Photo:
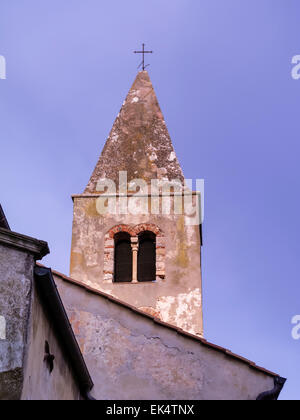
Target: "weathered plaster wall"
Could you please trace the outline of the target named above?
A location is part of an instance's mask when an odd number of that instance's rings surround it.
[[[11,248],[0,244],[0,307],[1,325],[2,325],[0,337],[0,400],[7,399],[19,399],[21,395],[23,379],[23,363],[27,334],[27,325],[29,316],[34,260],[32,256],[22,251]]]
[[[46,243],[1,229],[0,256],[0,400],[39,399],[79,399],[79,393],[71,373],[70,368],[52,328],[49,317],[45,314],[35,290],[34,272],[35,258],[39,258],[47,252],[48,248]],[[55,356],[54,369],[51,376],[44,362],[45,339],[49,342],[51,351]]]
[[[219,352],[173,330],[153,322],[148,318],[120,305],[86,290],[76,285],[67,282],[55,274],[55,280],[67,310],[74,330],[94,382],[93,395],[98,399],[131,399],[135,400],[152,399],[187,399],[254,400],[262,392],[273,388],[273,377],[248,366],[248,364]]]
[[[203,335],[202,309],[202,293],[200,257],[201,251],[199,225],[188,225],[189,220],[186,216],[173,214],[167,215],[138,215],[126,214],[121,217],[117,215],[100,215],[97,211],[97,197],[89,196],[74,197],[74,210],[70,276],[146,311],[153,313],[162,320],[175,325],[189,332]],[[113,261],[109,268],[105,260],[106,248],[105,235],[114,227],[121,224],[132,226],[148,223],[154,224],[163,232],[164,248],[161,250],[164,254],[158,262],[157,268],[163,268],[165,275],[161,277],[157,276],[156,282],[150,283],[112,283]],[[108,268],[107,275],[104,269]]]
[[[57,336],[57,331],[54,330],[49,317],[43,305],[34,285],[32,299],[31,317],[29,326],[28,351],[26,358],[24,381],[24,385],[22,395],[22,400],[76,400],[80,399],[80,394],[76,380],[73,376],[72,369],[63,351]],[[49,342],[50,353],[55,356],[53,370],[50,374],[46,361],[44,360],[45,354],[45,341]]]

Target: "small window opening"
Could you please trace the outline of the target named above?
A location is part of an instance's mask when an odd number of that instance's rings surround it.
[[[45,341],[45,351],[44,362],[45,362],[50,373],[51,374],[54,368],[54,364],[55,356],[50,353],[50,347],[48,341]]]
[[[153,232],[145,231],[139,234],[139,240],[138,263],[138,282],[155,281],[156,279],[156,236]]]
[[[132,256],[131,239],[129,234],[125,232],[119,232],[114,236],[115,244],[114,271],[114,282],[132,282]]]

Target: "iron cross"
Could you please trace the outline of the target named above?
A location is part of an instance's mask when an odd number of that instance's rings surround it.
[[[139,68],[142,64],[142,66],[143,72],[148,65],[149,67],[149,64],[145,66],[144,55],[147,53],[153,53],[153,51],[146,51],[145,49],[145,45],[143,42],[142,47],[142,51],[134,51],[134,53],[143,54],[143,58],[142,63],[137,67]]]

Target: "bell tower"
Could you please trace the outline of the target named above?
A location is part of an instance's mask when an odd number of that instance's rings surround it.
[[[70,276],[90,286],[113,296],[172,325],[194,334],[203,335],[202,308],[200,203],[201,196],[190,189],[185,180],[168,132],[166,125],[147,71],[143,70],[137,76],[116,119],[102,152],[85,190],[82,194],[73,195],[74,207]]]

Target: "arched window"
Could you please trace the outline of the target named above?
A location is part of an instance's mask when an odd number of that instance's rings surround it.
[[[139,282],[152,281],[156,281],[156,235],[152,232],[148,231],[144,231],[139,234],[138,266],[138,272],[137,276]]]
[[[132,282],[132,252],[130,235],[125,232],[118,232],[114,237],[115,244],[114,267],[114,282]]]

